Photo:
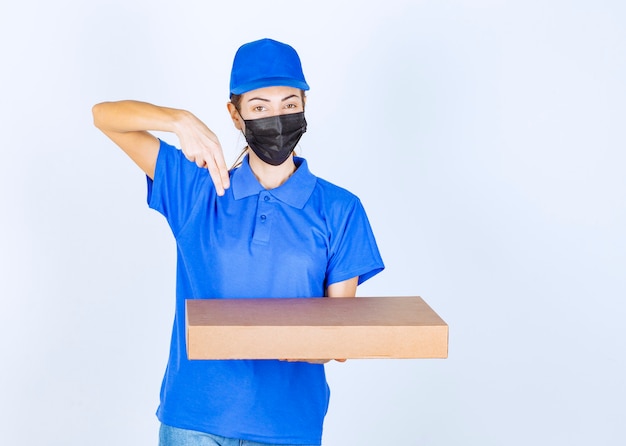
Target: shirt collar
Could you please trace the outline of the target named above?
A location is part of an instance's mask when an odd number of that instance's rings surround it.
[[[285,183],[278,187],[267,191],[273,196],[279,200],[295,208],[302,209],[310,197],[315,187],[317,180],[315,176],[309,171],[307,162],[304,158],[294,157],[294,161],[296,165],[296,170],[288,179]],[[243,161],[240,167],[234,170],[231,179],[231,186],[234,198],[237,200],[251,196],[256,195],[265,190],[256,178],[250,167],[248,156],[246,156]]]

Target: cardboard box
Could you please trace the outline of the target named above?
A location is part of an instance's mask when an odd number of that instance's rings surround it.
[[[291,298],[259,299],[199,299],[186,301],[187,350],[189,359],[271,359],[410,358],[446,358],[448,347],[448,325],[419,297],[358,297],[354,298]]]

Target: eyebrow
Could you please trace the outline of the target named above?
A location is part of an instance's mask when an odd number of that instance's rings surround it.
[[[254,101],[255,100],[259,100],[265,102],[270,102],[270,100],[265,98],[257,97],[253,97],[248,100],[248,102]],[[283,102],[294,97],[300,97],[296,94],[292,94],[282,99],[281,102]]]
[[[282,99],[281,102],[283,102],[287,100],[295,97],[298,98],[299,96],[295,94],[291,94],[293,95],[290,95]]]

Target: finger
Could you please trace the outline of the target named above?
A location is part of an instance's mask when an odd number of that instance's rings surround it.
[[[223,153],[220,146],[219,151],[215,152],[214,157],[215,163],[217,167],[221,181],[222,185],[227,190],[230,186],[230,177],[228,168],[225,161]]]
[[[209,170],[210,175],[216,188],[216,192],[221,196],[224,195],[225,189],[228,189],[230,185],[230,181],[229,172],[221,148],[218,142],[216,149],[213,151],[213,155],[205,167]]]
[[[225,192],[225,188],[220,171],[217,165],[213,162],[204,166],[208,171],[211,178],[215,186],[216,192],[219,196],[223,196]]]

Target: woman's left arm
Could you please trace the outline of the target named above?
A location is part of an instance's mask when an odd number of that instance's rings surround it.
[[[339,282],[329,285],[326,291],[326,297],[333,298],[355,298],[358,281],[358,277],[354,277],[354,278]],[[288,359],[285,361],[294,362],[307,362],[317,364],[323,364],[329,362],[331,359],[309,359],[305,360],[299,359]],[[345,362],[347,359],[335,359],[335,361],[341,362]]]
[[[355,297],[358,283],[358,276],[350,279],[332,284],[328,286],[326,293],[326,297],[337,298],[344,298]]]
[[[353,298],[356,296],[356,292],[358,283],[358,276],[341,282],[334,283],[328,286],[327,291],[327,297],[334,298]],[[335,359],[336,361],[341,362],[345,362],[347,359]]]

